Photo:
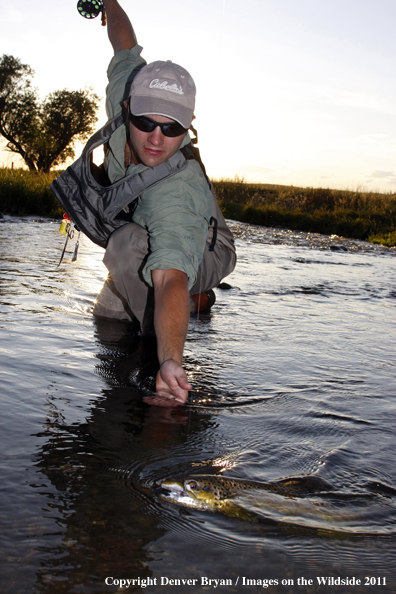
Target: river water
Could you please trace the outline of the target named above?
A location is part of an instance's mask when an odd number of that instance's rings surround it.
[[[126,592],[144,591],[152,594],[198,592],[366,592],[396,592],[396,458],[395,341],[396,251],[358,241],[233,223],[239,258],[236,271],[226,280],[232,288],[216,289],[217,302],[211,313],[191,320],[184,361],[193,388],[186,406],[172,410],[148,406],[142,399],[151,389],[157,363],[153,344],[143,343],[128,324],[94,319],[90,312],[107,272],[102,263],[103,251],[82,237],[77,262],[72,263],[70,251],[57,269],[64,238],[58,234],[59,222],[9,217],[0,226],[1,433],[0,538],[2,550],[0,591],[5,594],[38,593],[42,594]],[[298,498],[284,498],[284,503],[294,502],[299,512],[292,516],[282,509],[282,496],[277,509],[262,509],[257,522],[165,502],[156,486],[163,478],[196,474],[214,474],[266,482],[292,477],[315,476],[328,482],[332,489],[325,495],[317,495],[309,513]],[[122,589],[120,579],[136,580]]]

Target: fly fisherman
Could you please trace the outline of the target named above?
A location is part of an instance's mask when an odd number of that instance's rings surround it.
[[[126,222],[111,234],[106,247],[104,262],[109,271],[109,276],[98,298],[94,311],[95,315],[109,318],[139,320],[142,335],[155,333],[160,366],[156,379],[156,395],[151,399],[153,403],[165,406],[175,406],[184,403],[191,388],[182,365],[183,350],[188,328],[189,316],[198,300],[208,308],[214,301],[213,288],[234,269],[236,259],[233,239],[215,202],[210,185],[198,160],[190,157],[185,168],[144,191],[130,209],[126,207],[121,213]],[[109,65],[106,107],[108,117],[112,118],[122,111],[125,115],[124,124],[115,130],[106,146],[104,167],[111,184],[128,176],[164,163],[181,148],[192,144],[188,131],[194,118],[195,86],[193,79],[185,69],[172,62],[156,62],[146,65],[129,18],[116,0],[104,0],[109,38],[115,54]]]

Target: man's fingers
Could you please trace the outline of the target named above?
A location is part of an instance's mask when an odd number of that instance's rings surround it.
[[[191,390],[192,388],[192,386],[188,381],[185,375],[184,377],[178,378],[178,385],[184,390]]]
[[[164,383],[165,383],[170,387],[172,391],[181,388],[184,390],[188,390],[192,389],[192,385],[188,382],[186,374],[184,370],[181,365],[172,360],[168,360],[160,367],[159,374]],[[158,380],[157,385],[158,387]]]
[[[172,399],[163,397],[158,395],[153,395],[155,396],[147,396],[143,398],[143,401],[147,404],[154,406],[157,406],[173,408],[182,404],[182,403],[177,402],[173,397]]]
[[[161,390],[156,392],[153,396],[146,396],[143,400],[148,404],[159,406],[168,407],[173,407],[178,406],[184,404],[188,396],[188,392],[186,391],[179,393],[178,395],[172,394],[169,392]]]
[[[149,404],[160,406],[173,407],[183,405],[187,399],[188,395],[188,390],[192,389],[191,385],[188,381],[184,370],[181,365],[171,359],[164,362],[161,366],[157,374],[156,383],[156,395],[145,397],[144,401]]]

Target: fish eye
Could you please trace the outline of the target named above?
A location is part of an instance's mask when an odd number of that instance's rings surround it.
[[[194,481],[190,481],[187,485],[188,488],[192,489],[196,489],[198,488],[198,484]]]

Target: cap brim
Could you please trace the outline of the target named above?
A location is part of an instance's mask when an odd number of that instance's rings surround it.
[[[189,129],[193,119],[193,113],[191,109],[179,104],[161,99],[148,96],[139,96],[131,95],[130,100],[130,108],[132,113],[137,116],[146,115],[159,115],[170,118],[181,124],[185,129]]]

